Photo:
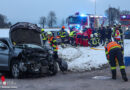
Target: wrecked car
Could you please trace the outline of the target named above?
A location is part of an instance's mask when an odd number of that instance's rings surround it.
[[[55,75],[58,71],[58,67],[56,62],[53,58],[53,54],[52,51],[44,46],[43,46],[42,42],[40,29],[37,25],[29,23],[23,22],[19,23],[14,24],[16,25],[11,26],[9,34],[9,38],[0,38],[0,71],[7,71],[11,73],[11,74],[14,78],[18,78],[22,76],[24,74],[28,72],[31,73],[47,74],[51,75]]]

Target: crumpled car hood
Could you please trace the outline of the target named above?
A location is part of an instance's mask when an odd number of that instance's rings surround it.
[[[25,22],[20,22],[18,23],[14,24],[16,25],[11,26],[9,34],[10,36],[11,41],[14,42],[15,42],[16,45],[27,44],[33,44],[40,45],[41,47],[42,44],[41,33],[40,29],[37,25]]]

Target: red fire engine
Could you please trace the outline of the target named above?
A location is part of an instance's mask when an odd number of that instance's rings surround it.
[[[106,18],[107,17],[100,16],[89,14],[84,14],[74,13],[76,14],[68,17],[68,27],[70,31],[73,27],[74,29],[73,30],[77,31],[77,34],[75,40],[76,40],[76,44],[79,44],[84,46],[88,46],[88,40],[84,42],[85,41],[81,39],[82,35],[84,35],[88,36],[89,39],[92,32],[92,30],[95,30],[93,29],[101,27],[105,24]],[[82,31],[85,29],[85,28],[86,27],[89,29],[85,32]],[[78,38],[79,37],[81,38]]]

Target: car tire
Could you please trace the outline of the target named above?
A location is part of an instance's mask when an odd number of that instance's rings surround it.
[[[19,68],[19,64],[18,61],[12,61],[11,68],[11,74],[13,78],[20,78],[22,73]]]
[[[58,66],[56,62],[53,62],[53,65],[50,65],[49,68],[49,75],[51,75],[52,76],[57,74],[58,70]]]

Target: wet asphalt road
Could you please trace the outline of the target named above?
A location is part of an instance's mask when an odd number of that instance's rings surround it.
[[[33,77],[21,79],[12,79],[6,78],[6,81],[12,81],[16,84],[15,86],[19,87],[16,89],[4,89],[0,88],[0,90],[130,90],[130,81],[128,82],[124,82],[121,78],[121,76],[119,70],[118,71],[117,80],[110,80],[112,79],[104,80],[98,80],[92,79],[92,77],[97,76],[109,76],[110,78],[111,74],[109,68],[107,68],[102,70],[97,70],[88,72],[76,73],[69,72],[65,74],[64,74],[60,72],[55,76],[49,77]],[[128,78],[130,79],[130,67],[125,68],[127,69]]]

